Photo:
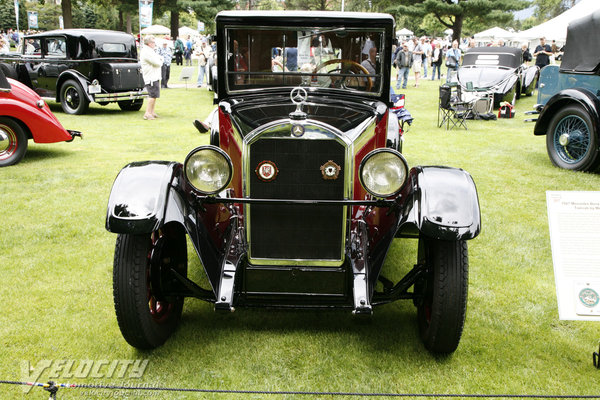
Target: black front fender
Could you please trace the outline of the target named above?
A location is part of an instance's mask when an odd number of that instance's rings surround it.
[[[161,161],[148,161],[144,162],[137,162],[129,164],[122,169],[114,181],[108,203],[106,219],[106,230],[115,233],[129,233],[134,234],[149,233],[158,229],[164,221],[167,210],[167,206],[171,183],[181,167],[180,163]],[[182,220],[184,218],[174,218]]]
[[[557,93],[550,98],[542,110],[536,122],[534,130],[534,135],[545,135],[548,129],[553,116],[563,107],[573,104],[578,104],[582,106],[589,115],[594,125],[593,130],[597,135],[600,124],[600,100],[589,90],[581,88],[564,89]]]
[[[479,234],[481,227],[481,218],[477,192],[475,184],[471,176],[465,170],[447,167],[427,166],[419,166],[411,169],[409,186],[404,194],[407,198],[407,204],[406,211],[401,220],[397,236],[401,236],[405,233],[414,233],[415,227],[421,235],[442,240],[466,240],[474,238]]]

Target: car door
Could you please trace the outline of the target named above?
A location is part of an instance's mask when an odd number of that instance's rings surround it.
[[[43,38],[41,43],[42,49],[42,58],[36,72],[38,85],[38,93],[47,97],[54,97],[56,93],[56,82],[61,72],[67,68],[66,63],[66,42],[65,37],[57,36]]]

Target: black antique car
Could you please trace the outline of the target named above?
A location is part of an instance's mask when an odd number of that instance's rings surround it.
[[[30,87],[42,97],[52,98],[59,102],[66,113],[73,114],[82,114],[86,112],[90,102],[96,102],[102,105],[117,101],[122,110],[136,111],[141,108],[146,94],[140,65],[137,59],[137,51],[134,37],[123,32],[89,29],[66,29],[46,32],[25,36],[18,53],[0,56],[0,67],[6,76],[20,81]]]
[[[416,305],[420,334],[427,349],[436,353],[452,353],[459,344],[466,312],[468,277],[467,241],[480,232],[480,213],[476,187],[470,175],[461,169],[439,166],[418,166],[410,169],[400,151],[399,127],[390,100],[391,47],[394,36],[394,18],[387,14],[315,12],[231,12],[220,12],[216,18],[218,41],[218,108],[212,124],[210,143],[193,149],[183,163],[172,161],[144,161],[127,164],[116,177],[108,203],[106,229],[117,234],[114,263],[114,300],[119,327],[126,341],[137,348],[152,348],[163,344],[179,323],[184,297],[194,297],[214,303],[215,310],[229,312],[241,307],[265,307],[305,309],[347,309],[356,315],[371,316],[374,306],[409,298]],[[414,265],[383,264],[394,238],[419,240]],[[210,288],[201,287],[187,277],[187,235],[203,265]]]
[[[530,96],[534,91],[539,74],[539,68],[535,66],[527,66],[523,64],[521,49],[508,47],[475,47],[467,50],[464,55],[462,64],[458,69],[457,80],[463,89],[463,93],[473,96],[483,96],[489,93],[493,96],[493,107],[498,107],[501,102],[505,101],[514,105],[517,99],[524,95]]]
[[[593,46],[589,46],[589,38],[600,36],[600,10],[570,23],[567,32],[567,39],[561,66],[550,65],[543,68],[541,72],[537,103],[534,111],[527,114],[539,114],[538,118],[529,121],[536,121],[534,135],[546,135],[546,148],[551,161],[554,165],[562,168],[580,171],[589,171],[596,170],[600,164],[599,147],[600,123],[600,50]]]

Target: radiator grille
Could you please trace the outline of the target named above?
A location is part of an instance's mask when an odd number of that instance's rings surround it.
[[[341,200],[344,196],[345,156],[345,147],[336,141],[327,139],[315,140],[270,138],[258,140],[250,146],[250,194],[251,198],[276,199],[332,200]],[[250,205],[250,246],[251,258],[290,260],[340,260],[343,246],[344,206],[304,205]],[[268,182],[260,180],[254,170],[263,161],[270,161],[276,165],[279,172],[275,180]],[[342,168],[336,180],[324,180],[320,167],[331,160]]]

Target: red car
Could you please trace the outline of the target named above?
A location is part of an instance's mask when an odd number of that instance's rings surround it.
[[[64,141],[70,142],[77,136],[81,136],[81,132],[65,130],[61,124],[53,114],[46,103],[32,90],[20,82],[6,77],[0,68],[0,167],[16,164],[22,159],[26,152],[29,139],[33,139],[35,143],[52,143]]]

